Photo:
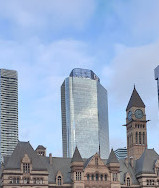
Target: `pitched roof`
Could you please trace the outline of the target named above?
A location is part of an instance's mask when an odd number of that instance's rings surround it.
[[[145,149],[145,150],[142,155],[136,162],[135,171],[136,169],[136,174],[145,173],[154,173],[154,165],[156,160],[159,159],[159,155],[156,153],[154,149]]]
[[[112,163],[119,163],[119,162],[113,150],[114,149],[112,149],[108,159],[107,162],[107,164]]]
[[[131,179],[133,185],[139,185],[139,183],[135,176],[135,172],[133,167],[132,167],[130,163],[126,164],[126,159],[121,159],[119,160],[120,164],[120,182],[123,186],[125,183],[125,175],[128,173],[130,175]]]
[[[47,148],[43,147],[45,146],[39,145],[38,146],[36,149],[36,150],[39,149],[45,150]]]
[[[37,154],[32,147],[29,142],[18,142],[18,143],[15,149],[10,157],[7,162],[5,166],[5,169],[20,169],[21,167],[21,161],[26,153],[31,160],[32,164],[32,169],[35,170],[47,170],[45,166],[42,161],[41,161],[39,156]]]
[[[83,160],[77,147],[78,146],[76,146],[73,156],[71,162],[83,162]]]
[[[145,108],[145,105],[142,100],[135,87],[134,85],[134,89],[132,93],[131,97],[127,106],[126,111],[130,109],[132,107],[141,107]]]

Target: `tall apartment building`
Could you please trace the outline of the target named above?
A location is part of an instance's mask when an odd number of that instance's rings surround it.
[[[77,146],[83,158],[87,158],[94,154],[94,153],[99,152],[102,158],[107,158],[109,154],[109,140],[108,117],[108,111],[107,92],[105,88],[100,84],[100,79],[96,76],[94,72],[90,70],[77,68],[72,70],[69,77],[65,79],[61,87],[61,100],[62,122],[62,128],[63,150],[63,157],[72,157],[74,152],[75,147]]]
[[[118,159],[118,160],[123,159],[125,159],[127,156],[127,148],[125,147],[123,148],[119,148],[114,151],[115,154]]]
[[[155,69],[155,79],[157,80],[158,94],[158,104],[159,102],[159,64]]]
[[[17,72],[13,70],[0,69],[0,160],[2,160],[2,157],[11,154],[15,148],[18,142],[18,79]]]

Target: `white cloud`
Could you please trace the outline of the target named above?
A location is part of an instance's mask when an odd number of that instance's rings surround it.
[[[94,61],[93,57],[87,56],[87,50],[88,46],[84,43],[79,41],[73,40],[62,40],[53,42],[50,44],[42,44],[38,39],[33,39],[25,43],[20,43],[12,41],[0,41],[0,56],[1,68],[14,69],[18,71],[19,83],[19,129],[20,133],[19,136],[20,140],[30,140],[35,148],[38,144],[45,144],[48,148],[48,152],[54,152],[59,154],[59,147],[62,151],[61,134],[62,134],[61,129],[60,91],[60,87],[63,81],[69,74],[72,69],[76,67],[80,67],[89,68],[93,66]]]
[[[154,69],[159,63],[159,56],[158,52],[159,46],[159,41],[156,41],[155,43],[148,45],[133,48],[124,46],[119,48],[116,48],[120,50],[116,52],[117,55],[113,58],[112,64],[105,66],[102,73],[103,77],[102,80],[109,80],[110,82],[108,86],[109,98],[109,111],[111,112],[110,117],[110,130],[112,137],[111,143],[114,143],[114,138],[119,140],[124,131],[120,125],[125,124],[125,110],[131,95],[135,83],[136,88],[144,102],[146,106],[147,119],[152,120],[148,124],[148,139],[149,147],[154,147],[158,149],[156,142],[154,137],[159,138],[159,125],[158,112],[157,89],[157,84],[154,78]],[[111,74],[107,74],[108,70],[110,70]],[[121,133],[122,134],[118,134],[119,128]],[[113,132],[115,127],[117,131]],[[113,114],[117,114],[116,115],[115,119]],[[126,143],[126,137],[125,139],[125,145]],[[103,75],[105,71],[105,76]]]
[[[8,19],[9,21],[13,21],[13,23],[23,27],[32,27],[32,29],[35,27],[45,27],[46,25],[51,27],[53,26],[57,26],[53,29],[62,28],[66,26],[72,26],[76,28],[81,29],[85,25],[92,15],[95,9],[95,4],[94,0],[77,0],[79,1],[70,0],[64,1],[66,0],[46,0],[48,1],[42,0],[25,0],[21,1],[19,0],[11,1],[7,0],[5,1],[1,1],[0,4],[1,4],[0,9],[0,14],[3,19]]]

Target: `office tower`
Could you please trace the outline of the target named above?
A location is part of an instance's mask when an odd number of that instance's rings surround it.
[[[159,65],[158,65],[155,70],[155,79],[157,80],[158,94],[158,104],[159,102]]]
[[[2,161],[3,156],[10,155],[16,146],[18,141],[18,81],[17,72],[13,70],[0,69],[0,156]]]
[[[119,148],[114,151],[115,154],[118,159],[118,160],[123,159],[127,157],[127,148],[125,147],[123,148]]]
[[[69,77],[65,79],[61,87],[61,100],[62,122],[62,128],[63,150],[63,157],[72,157],[76,146],[77,146],[83,158],[87,158],[94,154],[94,153],[99,152],[102,158],[107,158],[109,154],[109,141],[108,118],[108,111],[107,92],[105,88],[100,84],[100,79],[96,76],[94,72],[90,70],[77,68],[72,70]]]

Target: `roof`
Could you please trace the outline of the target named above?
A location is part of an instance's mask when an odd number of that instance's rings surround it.
[[[37,150],[38,149],[44,150],[47,149],[43,146],[41,145],[37,145],[39,146],[35,149]]]
[[[71,162],[83,162],[83,160],[77,147],[78,146],[76,146],[73,156]]]
[[[120,165],[120,182],[121,184],[125,184],[125,181],[124,180],[127,173],[130,175],[132,182],[133,185],[138,185],[139,183],[135,176],[135,173],[134,168],[129,164],[131,163],[126,164],[126,159],[121,159],[120,161],[119,159]]]
[[[143,102],[136,89],[134,85],[134,89],[132,93],[131,97],[127,106],[126,111],[130,109],[132,107],[141,107],[145,108],[145,104]]]
[[[39,157],[32,147],[29,142],[18,142],[18,143],[15,149],[10,157],[6,162],[8,162],[5,165],[5,169],[17,169],[21,168],[21,161],[25,154],[27,154],[30,159],[31,159],[32,163],[32,169],[35,170],[47,170],[45,166],[42,161],[41,161]]]
[[[145,173],[151,174],[154,173],[154,165],[156,160],[159,159],[159,155],[156,153],[154,149],[145,149],[145,150],[142,155],[136,162],[135,171],[136,169],[136,174]]]
[[[114,149],[112,149],[108,159],[107,162],[107,164],[112,163],[119,163],[119,162],[113,150]]]
[[[49,161],[49,157],[44,156],[40,156],[40,158],[44,164],[48,171],[48,182],[51,183],[55,183],[56,179],[56,174],[57,176],[58,171],[60,171],[64,179],[63,178],[63,183],[67,183],[65,184],[71,183],[71,158],[52,157],[52,166]]]

